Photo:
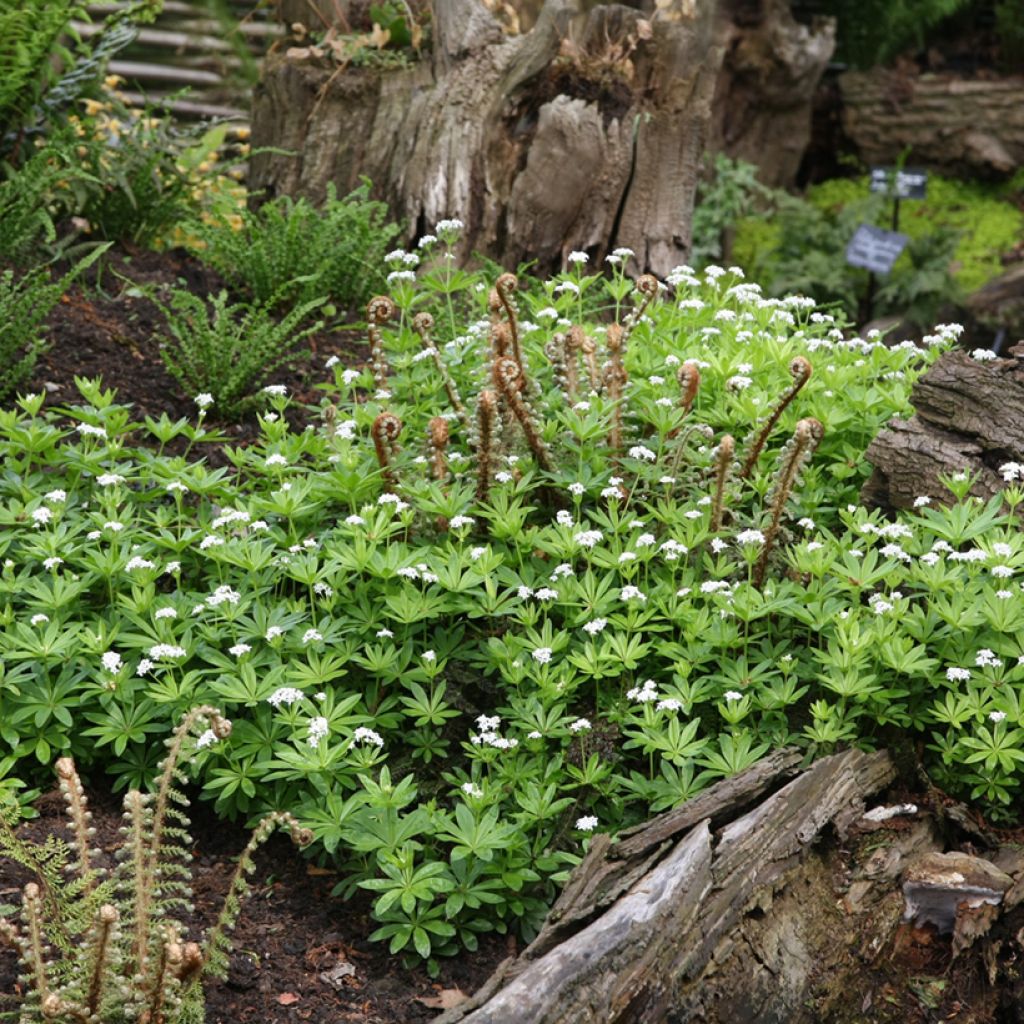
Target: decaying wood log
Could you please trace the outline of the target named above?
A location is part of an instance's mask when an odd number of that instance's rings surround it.
[[[888,784],[896,773],[888,754],[850,751],[822,759],[789,782],[797,755],[783,751],[628,835],[618,846],[598,837],[575,874],[544,930],[516,961],[505,963],[474,1000],[441,1017],[438,1024],[546,1024],[689,1021],[813,1020],[801,1008],[816,983],[814,964],[844,932],[827,919],[836,902],[831,892],[824,905],[800,892],[782,919],[789,933],[783,936],[763,911],[794,876],[800,878],[816,841],[828,826],[843,836],[863,813],[865,799]],[[761,941],[766,947],[745,965],[746,985],[738,991],[730,967],[734,953],[742,959]],[[924,829],[912,848],[928,848],[929,831]],[[894,903],[887,916],[894,928],[900,911]],[[750,810],[742,811],[774,786],[775,790]],[[890,880],[900,868],[888,865]],[[715,822],[728,820],[716,833]]]
[[[1024,263],[1017,263],[964,299],[964,306],[977,320],[995,330],[1005,331],[1010,343],[1003,348],[1012,347],[1015,343],[1024,341]]]
[[[366,175],[413,235],[432,230],[437,220],[456,216],[465,222],[462,254],[480,250],[512,267],[524,259],[538,259],[541,271],[560,265],[570,250],[588,250],[596,263],[615,245],[633,248],[639,265],[663,274],[687,258],[693,198],[722,50],[716,35],[716,1],[667,0],[648,18],[634,8],[607,3],[586,8],[575,0],[546,0],[535,25],[522,35],[506,35],[481,0],[435,0],[430,53],[409,68],[337,68],[299,46],[268,56],[254,99],[250,187],[265,194],[302,194],[318,202],[332,181],[343,195]]]
[[[843,127],[865,163],[893,164],[909,149],[913,163],[968,176],[1006,176],[1024,162],[1024,76],[967,79],[945,74],[911,74],[903,70],[848,71],[839,78],[843,109]]]
[[[759,179],[768,186],[792,187],[810,139],[812,108],[815,93],[835,46],[835,20],[821,17],[808,26],[795,21],[788,0],[761,0],[754,4],[730,0],[721,6],[727,48],[716,87],[708,149],[756,164]]]
[[[910,397],[917,414],[908,421],[894,420],[873,440],[864,456],[875,469],[861,492],[865,503],[886,508],[911,508],[917,496],[947,501],[950,493],[938,478],[968,469],[978,477],[972,492],[987,500],[1005,486],[997,468],[1005,462],[1024,462],[1024,360],[1016,358],[979,361],[958,350],[943,355],[915,384]]]

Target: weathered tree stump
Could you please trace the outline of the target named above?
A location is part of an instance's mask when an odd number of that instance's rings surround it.
[[[875,469],[861,492],[865,503],[886,508],[912,508],[916,497],[925,496],[945,502],[950,494],[938,477],[968,470],[979,476],[971,492],[987,500],[1005,486],[998,467],[1007,462],[1024,462],[1024,360],[1018,358],[979,361],[958,349],[944,355],[915,384],[910,397],[917,413],[909,420],[894,419],[871,443],[864,456]]]
[[[514,961],[506,961],[473,1000],[439,1018],[439,1024],[545,1024],[689,1021],[719,1022],[822,1019],[804,1005],[812,993],[824,999],[842,998],[841,970],[863,965],[847,948],[849,933],[814,844],[827,828],[843,837],[863,813],[865,799],[888,784],[896,774],[888,754],[851,751],[823,759],[793,778],[799,755],[784,750],[613,842],[598,836],[535,941]],[[891,892],[907,851],[935,849],[931,828],[922,825],[902,853],[876,872],[883,884],[886,926],[875,930],[887,942],[898,923],[903,901]],[[818,962],[831,962],[837,978],[819,977]],[[867,888],[857,898],[867,901]]]
[[[663,274],[687,258],[694,191],[723,50],[716,37],[716,3],[671,0],[647,18],[637,9],[612,4],[592,6],[585,15],[574,0],[546,0],[531,31],[508,37],[480,0],[435,0],[430,53],[408,69],[336,69],[299,47],[269,55],[254,97],[250,187],[268,194],[287,193],[321,200],[330,181],[344,194],[366,175],[413,235],[431,230],[438,220],[456,216],[465,222],[462,252],[482,251],[513,267],[523,259],[537,259],[542,270],[561,264],[569,250],[586,250],[598,260],[615,245],[633,248],[641,265]]]
[[[895,163],[906,150],[912,151],[912,162],[953,173],[988,176],[1007,176],[1024,162],[1024,78],[1018,76],[968,79],[946,74],[910,74],[902,69],[847,72],[839,78],[843,109],[843,128],[866,163]]]
[[[723,0],[721,15],[726,52],[716,87],[708,149],[756,164],[760,181],[773,187],[792,187],[810,139],[814,95],[835,48],[835,20],[821,17],[808,26],[794,20],[788,0],[760,0],[756,3]]]

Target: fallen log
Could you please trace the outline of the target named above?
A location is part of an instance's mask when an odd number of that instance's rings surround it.
[[[977,477],[971,493],[988,500],[1005,486],[998,467],[1008,462],[1024,462],[1024,360],[1018,347],[1015,358],[978,361],[959,349],[945,354],[916,382],[910,397],[916,413],[910,420],[893,420],[878,434],[864,455],[875,469],[860,493],[864,503],[890,509],[911,508],[919,495],[946,502],[950,493],[939,478],[967,470]]]
[[[969,79],[947,74],[912,74],[903,69],[877,69],[847,72],[840,77],[843,129],[866,164],[894,164],[910,149],[914,163],[955,174],[989,177],[1010,175],[1024,160],[1024,77],[1014,76]]]
[[[547,1024],[688,1021],[814,1020],[804,1005],[813,993],[826,999],[835,986],[820,983],[815,964],[831,956],[838,967],[847,936],[815,844],[828,829],[844,837],[863,813],[865,800],[891,782],[896,772],[888,754],[852,751],[825,758],[791,779],[797,756],[785,750],[623,837],[618,845],[598,836],[539,936],[516,960],[506,961],[472,1000],[440,1017],[437,1024]],[[921,824],[906,849],[877,871],[887,899],[907,853],[935,847],[931,827]],[[887,941],[899,922],[900,901],[889,900],[885,926],[875,930]],[[784,912],[769,917],[766,911],[777,898]],[[852,969],[859,969],[862,961],[845,953]],[[745,984],[737,989],[736,971],[745,972]]]

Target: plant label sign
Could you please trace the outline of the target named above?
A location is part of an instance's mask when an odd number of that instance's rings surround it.
[[[888,274],[899,256],[908,242],[908,236],[901,233],[890,231],[866,224],[861,224],[848,244],[846,251],[846,262],[852,266],[863,268],[877,274]]]
[[[925,199],[927,184],[927,172],[921,169],[906,168],[902,169],[880,166],[871,168],[870,177],[870,191],[874,193],[883,193],[899,199]]]

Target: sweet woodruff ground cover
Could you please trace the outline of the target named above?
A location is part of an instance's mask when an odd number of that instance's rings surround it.
[[[416,254],[390,254],[392,297],[371,308],[370,365],[331,358],[307,426],[297,430],[287,385],[265,388],[252,444],[224,445],[209,394],[197,392],[193,416],[140,418],[97,381],[80,380],[80,398],[52,408],[41,394],[21,397],[0,412],[2,675],[0,718],[6,792],[15,799],[62,753],[126,789],[151,780],[163,738],[188,707],[214,703],[235,723],[228,740],[202,739],[191,753],[195,785],[218,814],[240,821],[287,809],[316,835],[311,855],[338,872],[337,896],[371,896],[379,940],[430,965],[493,931],[531,935],[593,833],[614,830],[678,803],[779,745],[797,743],[813,755],[846,744],[910,743],[939,785],[973,798],[992,814],[1012,814],[1023,761],[1019,488],[983,506],[961,478],[895,521],[857,505],[864,447],[884,420],[906,410],[911,382],[958,333],[941,327],[924,348],[853,336],[807,299],[767,300],[735,270],[679,268],[665,283],[629,280],[620,251],[607,278],[590,272],[582,253],[556,279],[536,283],[453,271],[445,253],[458,223],[448,223]]]

